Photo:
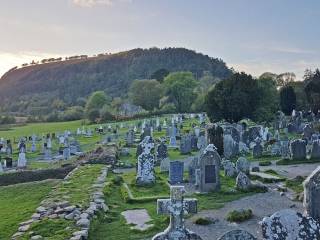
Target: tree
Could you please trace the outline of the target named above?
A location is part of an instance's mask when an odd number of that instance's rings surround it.
[[[249,75],[248,75],[243,72],[241,73],[236,73],[227,79],[218,83],[214,88],[214,89],[210,91],[206,97],[206,105],[207,113],[211,121],[218,121],[224,119],[231,122],[236,122],[244,118],[252,118],[255,111],[259,102],[259,97],[258,95],[259,91],[258,82]]]
[[[276,79],[277,83],[277,86],[282,87],[287,86],[290,82],[294,82],[296,78],[296,75],[293,73],[287,72],[285,73],[279,74]]]
[[[151,111],[159,107],[159,102],[161,98],[162,94],[162,87],[160,83],[158,81],[154,80],[134,80],[132,84],[129,91],[129,96],[133,104],[140,106],[146,110]]]
[[[304,83],[305,85],[305,90],[307,98],[313,112],[316,113],[320,110],[320,70],[318,69],[317,69],[313,72],[309,73],[309,75],[305,75]]]
[[[162,68],[163,69],[160,69],[156,71],[151,75],[151,79],[155,79],[161,83],[162,83],[164,79],[170,72],[166,69]]]
[[[267,76],[268,75],[263,75],[257,80],[258,86],[258,100],[257,107],[254,113],[254,119],[259,122],[267,121],[268,122],[272,121],[275,115],[275,114],[279,108],[279,94],[278,92],[275,78],[271,75]]]
[[[95,91],[97,92],[93,92],[86,103],[85,112],[89,120],[93,122],[98,118],[99,118],[99,111],[107,102],[107,95],[102,91]]]
[[[175,105],[178,112],[189,112],[194,99],[196,98],[196,93],[195,95],[194,90],[198,83],[197,82],[193,76],[194,75],[190,72],[177,72],[173,73],[170,73],[164,80],[165,91],[167,95],[168,95],[170,99]]]
[[[290,115],[292,112],[296,107],[296,95],[292,86],[286,86],[280,89],[280,103],[281,109],[286,115]]]

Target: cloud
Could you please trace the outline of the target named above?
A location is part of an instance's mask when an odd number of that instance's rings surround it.
[[[73,4],[74,4],[81,7],[87,7],[102,6],[110,6],[114,4],[116,2],[131,2],[131,0],[72,0]]]

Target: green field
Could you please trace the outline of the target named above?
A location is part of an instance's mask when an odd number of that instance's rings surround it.
[[[0,187],[0,239],[6,240],[10,238],[18,229],[18,224],[29,219],[41,202],[51,190],[53,186],[57,185],[59,181],[57,180],[48,180],[46,181],[29,183],[23,184],[19,184],[11,186],[4,187]]]

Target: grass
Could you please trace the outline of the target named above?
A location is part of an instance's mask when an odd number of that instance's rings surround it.
[[[0,239],[9,239],[17,231],[19,223],[28,220],[35,211],[39,204],[51,190],[53,186],[57,185],[59,181],[57,180],[48,180],[46,181],[20,184],[4,187],[0,187]]]
[[[252,218],[253,214],[251,209],[246,209],[248,210],[241,209],[243,210],[234,210],[228,213],[227,218],[228,221],[230,222],[234,222],[238,223],[243,222]]]
[[[300,194],[304,189],[302,184],[305,179],[304,177],[299,176],[293,179],[287,179],[285,183],[286,187],[292,189],[295,193]]]
[[[45,219],[45,220],[38,222],[32,224],[30,230],[29,228],[29,232],[33,232],[33,236],[37,235],[41,235],[43,237],[47,240],[61,240],[70,239],[72,236],[72,232],[78,231],[80,230],[79,228],[74,226],[70,226],[70,221],[63,219]],[[31,238],[26,234],[25,234],[21,237],[19,237],[19,240],[28,240]]]
[[[88,165],[80,166],[78,170],[73,174],[69,180],[61,183],[56,190],[52,191],[49,196],[51,198],[56,199],[59,201],[65,200],[69,201],[71,205],[80,205],[83,207],[88,207],[90,199],[90,191],[92,185],[100,174],[103,165],[96,164],[98,165]]]
[[[149,239],[157,233],[163,231],[168,225],[168,216],[157,215],[156,211],[157,205],[155,198],[149,201],[139,202],[129,202],[124,201],[121,191],[121,187],[111,182],[114,178],[114,174],[109,174],[108,178],[109,182],[105,190],[105,198],[110,210],[106,215],[101,215],[95,220],[91,226],[89,237],[90,240],[101,240],[105,239],[112,240],[124,240],[128,239],[132,240]],[[235,180],[231,178],[227,178],[221,175],[221,192],[213,192],[206,194],[194,194],[187,197],[194,197],[198,199],[198,204],[199,210],[212,209],[217,209],[223,207],[226,202],[233,201],[255,193],[246,193],[234,190]],[[150,223],[154,225],[153,227],[145,231],[132,230],[130,225],[127,225],[125,220],[121,213],[126,210],[130,210],[131,209],[146,209],[152,219]],[[131,188],[133,193],[138,196],[152,196],[156,194],[164,195],[169,195],[168,187],[164,188],[163,185],[161,188],[156,185],[152,188],[144,187],[133,187],[134,173],[126,173],[121,175],[126,183],[131,183]],[[165,173],[164,175],[157,173],[157,180],[163,178],[164,182],[167,179]],[[161,179],[159,183],[161,186]]]
[[[289,165],[302,164],[315,163],[319,163],[320,161],[320,159],[307,159],[295,160],[287,159],[283,159],[276,162],[277,165]]]

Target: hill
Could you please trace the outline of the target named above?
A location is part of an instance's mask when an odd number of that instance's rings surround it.
[[[197,78],[201,77],[204,71],[208,71],[214,76],[222,79],[228,76],[231,72],[223,61],[219,59],[210,57],[194,51],[182,48],[167,48],[163,49],[155,48],[149,49],[135,49],[114,54],[101,54],[96,57],[84,58],[71,58],[64,61],[60,61],[47,62],[43,64],[35,64],[11,70],[2,76],[0,80],[0,109],[7,112],[34,113],[38,114],[41,113],[45,114],[51,109],[47,107],[56,99],[62,100],[67,106],[79,105],[80,101],[94,91],[99,90],[103,90],[112,97],[122,97],[126,96],[128,88],[133,80],[138,79],[148,79],[155,72],[160,69],[165,69],[171,72],[178,71],[191,71]]]

